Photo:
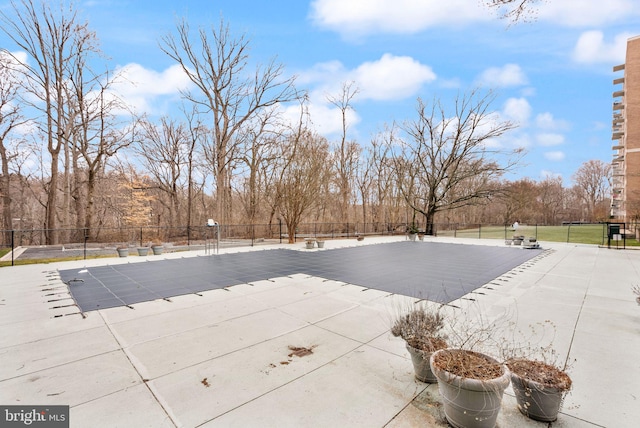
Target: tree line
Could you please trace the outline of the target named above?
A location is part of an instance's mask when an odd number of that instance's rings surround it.
[[[560,178],[505,180],[506,174],[518,166],[524,153],[521,149],[506,149],[495,142],[516,126],[492,112],[493,93],[474,89],[450,101],[416,99],[415,117],[392,124],[365,143],[348,138],[348,115],[358,94],[357,82],[344,82],[340,92],[326,97],[342,116],[341,136],[330,142],[314,129],[307,95],[275,60],[252,67],[249,56],[250,41],[244,36],[235,37],[224,20],[208,28],[191,29],[186,19],[178,21],[175,30],[159,40],[160,49],[180,66],[192,85],[182,92],[180,114],[155,118],[139,115],[119,97],[115,89],[124,77],[103,64],[97,36],[72,5],[52,7],[50,1],[18,0],[0,13],[1,28],[15,44],[15,50],[0,50],[0,204],[2,208],[2,229],[45,229],[48,245],[67,239],[65,229],[82,229],[94,240],[104,228],[132,226],[203,226],[209,217],[223,224],[271,224],[282,220],[291,239],[301,222],[350,223],[420,223],[430,234],[434,223],[534,223],[555,224],[565,220],[594,221],[607,219],[610,166],[596,159],[583,164],[573,177],[573,187],[565,188]]]

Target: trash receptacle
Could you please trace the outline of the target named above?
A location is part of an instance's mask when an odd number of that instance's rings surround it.
[[[608,235],[609,239],[614,239],[615,235],[620,235],[620,225],[618,224],[609,224],[609,231]]]

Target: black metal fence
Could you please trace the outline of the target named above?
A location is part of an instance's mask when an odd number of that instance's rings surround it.
[[[80,256],[87,257],[87,249],[96,252],[100,249],[115,254],[116,247],[147,247],[155,243],[167,244],[169,250],[194,249],[206,247],[208,241],[214,239],[222,246],[252,246],[268,243],[289,242],[289,237],[286,226],[282,221],[271,224],[202,226],[164,227],[151,226],[89,229],[56,229],[0,230],[0,248],[13,250],[19,247],[55,247],[80,251]],[[624,223],[607,223],[587,224],[576,222],[567,222],[560,225],[506,225],[447,223],[433,224],[435,235],[481,239],[509,239],[518,235],[533,237],[539,241],[572,242],[612,246],[625,248],[628,243],[637,243],[638,230]],[[404,223],[304,223],[299,225],[293,237],[294,242],[310,237],[322,237],[326,239],[349,238],[360,236],[402,235],[406,233],[408,224]],[[48,237],[55,237],[56,246],[47,246]],[[425,225],[417,224],[420,231],[426,231]]]
[[[104,227],[92,230],[81,228],[35,229],[0,230],[0,248],[14,248],[18,246],[38,246],[53,242],[59,245],[94,243],[116,246],[127,245],[145,246],[153,242],[167,242],[183,245],[199,244],[211,236],[212,226],[199,226],[162,227],[152,226],[126,227],[112,228]],[[307,237],[322,236],[330,238],[351,237],[363,235],[403,234],[406,229],[406,224],[370,223],[302,223],[296,229],[294,240]],[[286,226],[281,222],[271,224],[237,225],[218,225],[221,240],[241,240],[250,242],[288,238]],[[48,237],[56,237],[49,241]]]

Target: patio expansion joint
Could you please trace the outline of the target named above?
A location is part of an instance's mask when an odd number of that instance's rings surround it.
[[[3,382],[21,378],[23,377],[36,375],[36,374],[59,368],[75,363],[91,359],[97,357],[110,354],[114,352],[121,351],[121,349],[114,349],[106,351],[87,356],[73,360],[50,366],[18,375],[10,377],[0,380],[0,384]],[[27,343],[36,343],[47,339],[42,339],[31,342]],[[14,345],[12,346],[20,346],[24,344]],[[78,403],[79,405],[84,403]]]
[[[111,324],[105,319],[102,313],[98,311],[106,326],[113,338],[118,343],[119,349],[124,355],[134,371],[135,371],[141,382],[153,397],[166,415],[176,427],[180,425],[170,410],[166,408],[166,407],[148,383],[149,379],[145,379],[139,369],[138,364],[136,362],[136,358],[129,352],[128,347],[123,346],[121,338],[112,328]]]
[[[566,370],[570,363],[571,352],[573,345],[576,333],[584,307],[585,303],[587,299],[590,287],[590,280],[589,280],[583,296],[577,316],[574,324],[568,349],[567,350],[567,355],[564,362],[563,370]]]

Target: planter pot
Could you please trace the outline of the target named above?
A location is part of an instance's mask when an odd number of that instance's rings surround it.
[[[364,236],[358,236],[357,239],[357,241],[362,241],[364,240]]]
[[[129,254],[129,249],[127,248],[117,248],[117,250],[119,257],[127,257]]]
[[[413,233],[409,233],[409,238],[411,241],[415,241],[417,236],[417,234]]]
[[[324,248],[324,241],[316,241],[318,248]]]
[[[145,247],[141,247],[137,249],[139,257],[140,256],[147,256],[148,254],[149,248]]]
[[[159,245],[155,245],[151,247],[154,255],[161,255],[163,251],[163,246]]]
[[[509,384],[509,371],[502,365],[502,374],[492,379],[482,380],[462,377],[438,367],[434,362],[441,353],[452,352],[468,352],[484,359],[488,362],[497,364],[496,360],[488,356],[476,352],[451,349],[435,351],[430,358],[431,369],[437,378],[439,391],[443,401],[443,409],[448,422],[456,428],[494,428],[500,410],[502,397],[505,389]]]
[[[436,383],[437,379],[433,373],[430,366],[430,358],[433,353],[424,353],[406,343],[406,348],[409,352],[411,356],[412,362],[414,367],[415,377],[419,381],[427,383]]]
[[[306,249],[313,249],[315,245],[315,241],[311,240],[307,240],[305,243],[306,247]]]
[[[517,401],[519,411],[531,419],[546,422],[556,421],[562,402],[563,396],[571,387],[571,380],[567,374],[553,366],[528,360],[515,360],[506,364],[510,370],[511,382]]]
[[[550,387],[545,386],[537,382],[525,379],[514,373],[511,373],[511,381],[518,405],[519,412],[533,420],[551,422],[556,420],[561,406],[563,396],[565,391]]]
[[[424,241],[424,235],[420,235],[419,233],[418,237],[419,241]]]

